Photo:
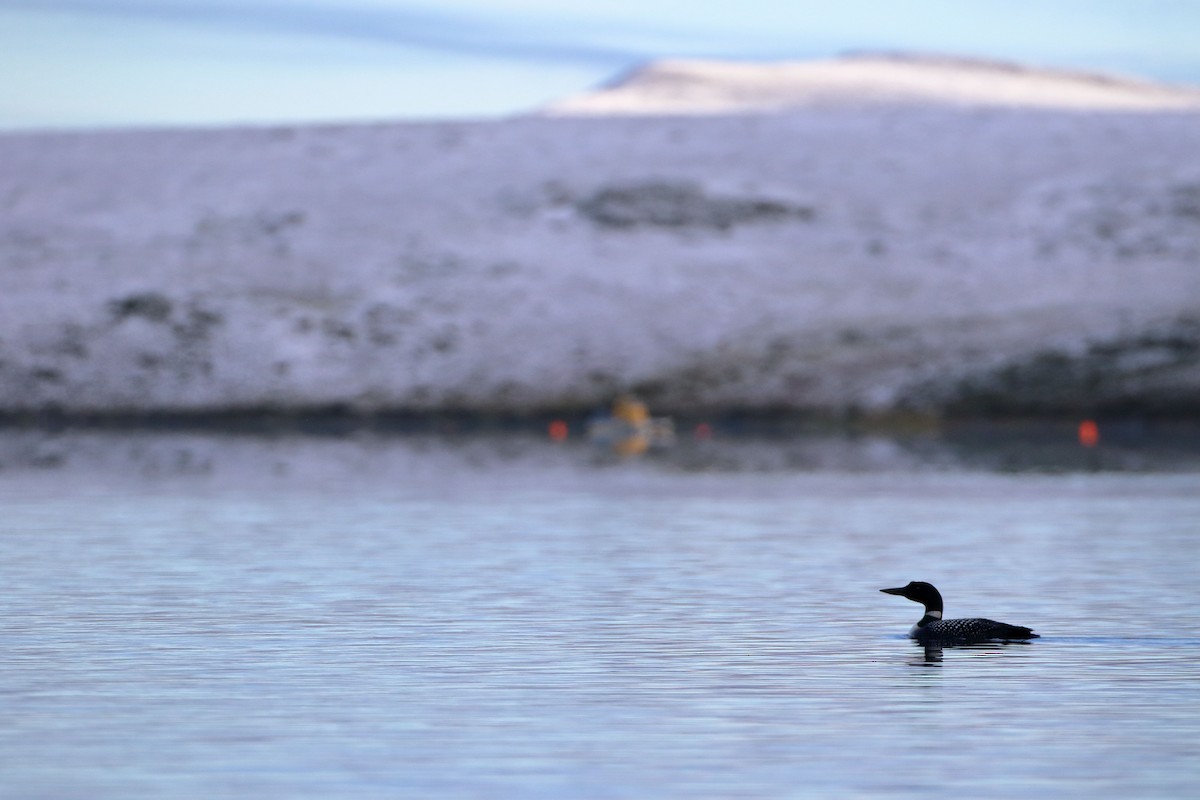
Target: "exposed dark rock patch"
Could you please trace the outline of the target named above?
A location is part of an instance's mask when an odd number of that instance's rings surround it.
[[[171,314],[173,306],[170,300],[163,295],[155,292],[144,292],[130,295],[111,301],[108,307],[115,321],[120,322],[130,318],[142,318],[152,322],[164,322]]]
[[[1192,415],[1200,413],[1200,397],[1195,396],[1189,377],[1200,373],[1200,317],[1186,316],[1166,325],[1131,336],[1094,342],[1078,353],[1049,349],[960,380],[941,406],[951,415],[1043,415],[1113,413]]]
[[[659,227],[670,228],[704,228],[724,231],[741,224],[781,222],[789,219],[810,220],[816,215],[811,207],[790,204],[776,199],[717,196],[709,195],[698,185],[684,182],[649,181],[645,182],[604,187],[576,203],[577,211],[598,225],[611,228]]]

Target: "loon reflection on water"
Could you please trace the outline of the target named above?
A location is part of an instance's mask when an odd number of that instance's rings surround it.
[[[945,658],[945,651],[949,650],[958,651],[976,651],[979,656],[999,656],[1006,648],[1030,645],[1031,641],[1021,640],[1004,640],[985,642],[963,643],[948,642],[935,639],[915,640],[911,643],[920,651],[923,657],[910,663],[914,665],[927,665],[940,664]]]

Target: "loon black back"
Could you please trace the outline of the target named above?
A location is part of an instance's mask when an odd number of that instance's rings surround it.
[[[909,632],[910,637],[918,640],[965,644],[992,641],[1020,641],[1040,637],[1030,629],[983,618],[972,618],[943,620],[943,602],[940,592],[931,584],[921,581],[913,581],[903,587],[879,590],[885,593],[901,596],[924,605],[925,613]]]

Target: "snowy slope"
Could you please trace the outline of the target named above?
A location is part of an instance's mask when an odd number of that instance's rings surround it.
[[[6,135],[0,142],[0,410],[55,408],[77,412],[302,409],[340,403],[356,409],[527,411],[592,408],[631,388],[662,410],[731,409],[964,411],[1193,410],[1200,395],[1200,112],[1090,112],[918,104],[685,117],[536,117],[484,122],[230,130]]]
[[[551,114],[706,114],[805,108],[927,104],[1083,110],[1137,110],[1200,109],[1200,89],[1167,86],[1115,76],[1030,68],[1011,63],[972,59],[902,55],[864,55],[817,61],[756,63],[690,60],[662,60],[645,65],[611,85],[554,103],[546,111]]]

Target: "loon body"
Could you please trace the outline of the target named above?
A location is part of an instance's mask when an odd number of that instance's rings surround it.
[[[902,588],[881,589],[882,592],[901,596],[925,606],[925,613],[909,632],[910,638],[925,641],[966,644],[993,641],[1020,641],[1040,637],[1027,627],[1011,625],[982,618],[974,618],[943,620],[943,603],[941,595],[935,587],[926,582],[913,581]]]

